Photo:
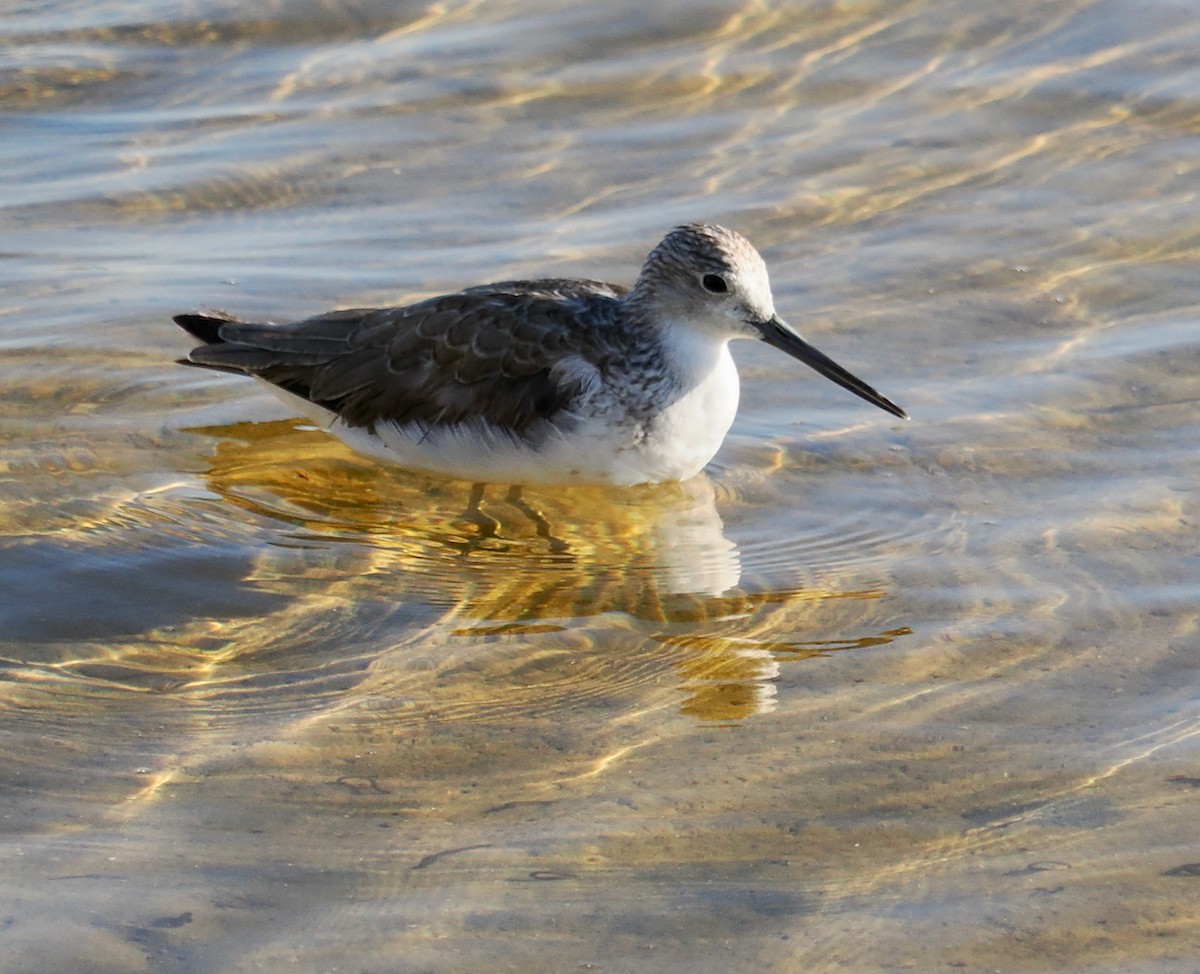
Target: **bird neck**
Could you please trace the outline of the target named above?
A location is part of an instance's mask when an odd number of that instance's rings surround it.
[[[663,358],[681,389],[691,389],[704,382],[717,370],[723,367],[728,357],[728,340],[699,329],[689,322],[666,320],[660,326],[660,344]]]

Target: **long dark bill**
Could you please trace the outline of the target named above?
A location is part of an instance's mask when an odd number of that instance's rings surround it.
[[[757,325],[765,342],[799,360],[830,380],[897,417],[908,419],[905,411],[809,344],[776,315],[770,320]]]

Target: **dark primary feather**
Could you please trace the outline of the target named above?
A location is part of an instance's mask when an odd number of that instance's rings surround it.
[[[581,356],[603,373],[620,353],[617,332],[607,327],[618,319],[625,288],[591,281],[544,280],[506,282],[478,287],[399,308],[340,310],[284,325],[243,322],[227,316],[190,314],[177,316],[174,321],[205,344],[190,352],[189,364],[258,376],[338,414],[351,426],[373,429],[379,422],[414,423],[427,430],[482,418],[521,437],[531,435],[546,420],[570,406],[581,389],[553,367],[568,356]]]

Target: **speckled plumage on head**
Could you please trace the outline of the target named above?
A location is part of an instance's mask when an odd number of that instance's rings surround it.
[[[284,325],[244,322],[221,315],[179,315],[175,321],[204,343],[189,354],[188,364],[255,376],[350,445],[382,459],[476,481],[632,483],[683,479],[696,473],[715,454],[736,413],[739,380],[727,347],[731,338],[756,337],[781,348],[862,397],[901,417],[904,412],[807,344],[775,315],[766,267],[758,253],[741,234],[716,226],[693,224],[674,228],[647,258],[633,289],[587,280],[522,280],[483,285],[401,307],[336,311]]]
[[[765,265],[758,253],[743,236],[718,226],[699,224],[689,224],[674,228],[648,255],[638,279],[638,285],[649,278],[666,280],[698,273],[723,273],[739,265]]]
[[[679,305],[682,311],[694,313],[712,302],[715,293],[704,288],[704,277],[713,275],[721,279],[728,289],[723,294],[739,292],[755,299],[751,310],[765,319],[774,313],[767,268],[760,254],[742,235],[720,226],[701,224],[689,224],[674,228],[649,254],[630,296],[631,306],[655,305]]]

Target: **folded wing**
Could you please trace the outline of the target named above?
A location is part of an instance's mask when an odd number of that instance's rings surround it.
[[[373,431],[379,423],[414,424],[423,430],[481,420],[524,438],[550,419],[567,414],[583,391],[581,375],[605,368],[604,356],[612,351],[598,333],[617,318],[622,289],[597,282],[539,281],[489,285],[399,308],[342,310],[283,325],[245,322],[221,315],[179,315],[174,321],[204,343],[189,354],[188,364],[257,376],[336,413],[349,425]]]

